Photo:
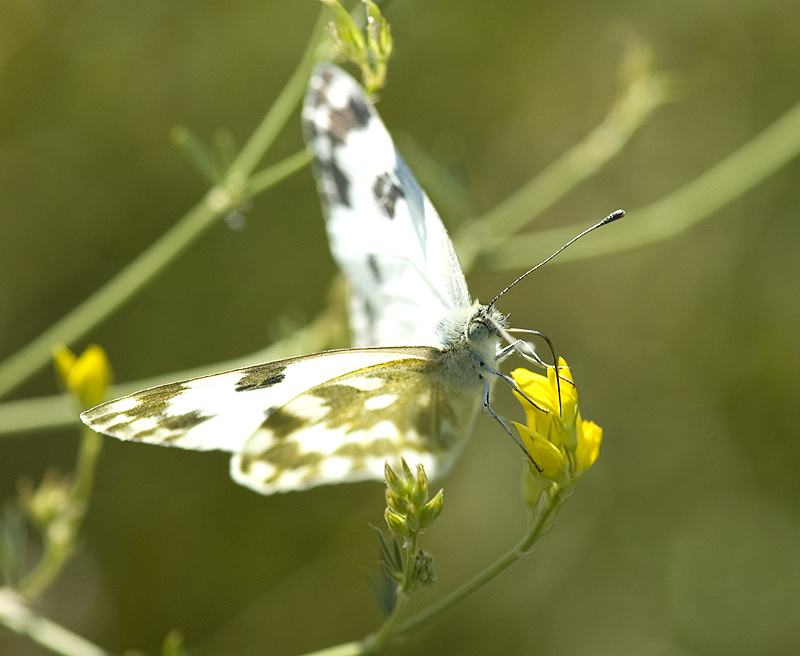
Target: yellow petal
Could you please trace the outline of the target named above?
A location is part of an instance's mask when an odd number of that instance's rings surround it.
[[[85,407],[92,407],[102,402],[106,390],[111,381],[111,367],[105,351],[99,345],[90,345],[76,360],[67,377],[67,385],[71,392],[77,396]]]
[[[602,440],[603,430],[598,425],[591,421],[581,421],[578,441],[576,455],[577,466],[579,471],[584,471],[590,467],[596,460],[599,454],[600,446]]]
[[[56,372],[63,383],[67,387],[69,375],[77,360],[76,356],[67,346],[60,344],[53,349],[53,359]]]
[[[562,480],[567,462],[559,449],[542,436],[515,422],[517,428],[527,450],[541,474],[555,481]]]

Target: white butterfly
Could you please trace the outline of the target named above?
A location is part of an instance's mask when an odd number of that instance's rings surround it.
[[[506,319],[493,308],[472,301],[453,246],[433,206],[394,147],[391,137],[359,85],[347,73],[332,65],[320,65],[311,78],[302,113],[306,139],[315,156],[315,170],[332,252],[351,284],[350,319],[356,348],[306,355],[152,388],[93,408],[80,416],[88,426],[117,438],[199,450],[231,451],[231,478],[263,494],[302,489],[321,484],[383,478],[385,461],[396,465],[401,457],[412,463],[422,463],[431,478],[447,470],[465,442],[499,372],[493,368],[513,347],[500,348]]]

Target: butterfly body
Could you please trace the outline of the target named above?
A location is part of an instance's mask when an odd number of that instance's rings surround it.
[[[221,450],[231,452],[231,476],[237,482],[265,494],[340,482],[382,478],[386,460],[395,466],[402,456],[411,463],[422,463],[432,478],[445,472],[463,446],[494,381],[493,369],[504,352],[498,347],[506,319],[492,307],[482,306],[471,299],[457,257],[443,224],[391,141],[391,137],[356,81],[333,65],[320,65],[312,77],[303,110],[304,133],[315,158],[315,173],[324,211],[331,250],[351,285],[350,320],[355,348],[291,358],[149,389],[93,408],[82,415],[83,421],[97,430],[122,439],[200,450]]]

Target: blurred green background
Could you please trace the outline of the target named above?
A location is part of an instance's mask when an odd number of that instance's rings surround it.
[[[775,655],[800,653],[800,436],[797,428],[800,310],[800,164],[796,161],[701,225],[675,238],[634,252],[544,268],[502,300],[515,325],[543,330],[554,340],[578,379],[583,414],[606,429],[601,456],[535,552],[391,654]],[[0,358],[12,354],[114,275],[197,201],[206,187],[169,143],[169,130],[182,123],[206,139],[224,126],[243,144],[297,64],[319,8],[312,0],[130,2],[5,0],[0,7]],[[548,211],[536,227],[591,222],[620,206],[632,212],[681,186],[752,138],[800,100],[800,4],[773,0],[647,2],[395,0],[386,11],[397,44],[379,109],[398,141],[426,151],[458,181],[463,195],[439,204],[444,221],[452,227],[493,207],[598,125],[613,102],[626,34],[640,34],[677,81],[676,101],[659,110],[616,160]],[[377,548],[370,524],[382,522],[382,487],[373,482],[263,498],[229,481],[226,457],[108,441],[104,449],[79,554],[37,606],[43,613],[115,653],[135,646],[156,654],[168,630],[183,629],[192,654],[296,654],[359,638],[381,621],[364,573],[376,564]],[[317,314],[333,275],[311,174],[306,170],[255,200],[242,230],[216,226],[142,293],[90,335],[107,349],[120,382],[249,354]],[[419,608],[459,585],[512,546],[525,530],[518,451],[489,419],[483,419],[445,485],[446,510],[424,540],[436,559],[439,583],[415,601]],[[0,437],[0,492],[10,499],[21,475],[38,480],[47,469],[71,470],[77,443],[76,429]],[[470,291],[486,301],[521,271],[473,271]],[[49,653],[0,627],[0,654],[36,655]],[[296,116],[269,157],[274,162],[303,146]],[[16,399],[56,392],[53,374],[45,371],[13,393]],[[498,411],[516,412],[509,395],[498,395]]]

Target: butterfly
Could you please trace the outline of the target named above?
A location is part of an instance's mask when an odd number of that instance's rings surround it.
[[[350,283],[349,312],[354,348],[305,355],[151,388],[98,406],[83,413],[80,418],[93,429],[121,439],[197,450],[220,450],[232,453],[229,472],[235,481],[262,494],[303,489],[322,484],[384,478],[384,463],[421,463],[431,478],[445,473],[462,448],[482,407],[488,408],[489,392],[497,377],[509,380],[493,367],[517,346],[501,347],[507,320],[491,305],[482,305],[472,300],[453,245],[437,213],[399,153],[367,95],[352,77],[332,64],[320,64],[311,77],[301,113],[305,139],[314,156],[314,170],[332,253]]]

